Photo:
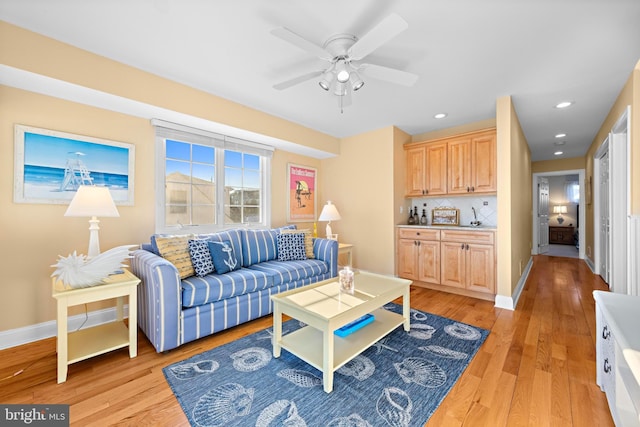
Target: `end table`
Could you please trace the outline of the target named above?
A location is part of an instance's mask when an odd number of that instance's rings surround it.
[[[53,290],[52,295],[57,301],[57,382],[61,383],[67,380],[68,365],[83,360],[117,349],[129,346],[130,359],[137,356],[137,286],[141,280],[127,270],[120,274],[114,274],[103,280],[102,284],[91,287],[65,290],[59,280],[52,279]],[[117,298],[117,321],[103,324],[68,333],[68,307],[71,306],[110,299]],[[128,328],[123,321],[124,296],[128,296],[129,311]]]
[[[342,253],[346,255],[348,260],[347,264],[349,267],[353,267],[352,262],[353,262],[352,255],[353,248],[353,244],[341,243],[339,243],[338,254],[339,257]]]

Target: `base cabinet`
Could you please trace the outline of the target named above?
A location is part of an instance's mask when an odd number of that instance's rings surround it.
[[[474,292],[472,296],[482,294],[495,295],[495,258],[494,231],[437,230],[433,229],[405,228],[399,227],[398,232],[398,238],[397,273],[399,277],[441,286],[442,290],[455,289]]]
[[[640,297],[612,293],[594,290],[593,294],[596,301],[596,382],[606,395],[608,403],[615,425],[619,427],[640,427],[640,336],[637,332],[637,326],[640,322],[640,314],[638,310],[640,306]]]
[[[440,283],[440,247],[439,236],[440,232],[437,230],[426,230],[422,231],[412,230],[400,230],[397,247],[398,247],[398,276],[404,278],[426,282]]]

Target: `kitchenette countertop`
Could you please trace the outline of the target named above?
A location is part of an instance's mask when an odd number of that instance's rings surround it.
[[[441,225],[414,225],[400,224],[396,226],[399,227],[406,228],[429,229],[462,230],[466,231],[470,230],[487,231],[494,231],[498,228],[496,226],[482,225],[478,226],[462,225],[457,226]]]

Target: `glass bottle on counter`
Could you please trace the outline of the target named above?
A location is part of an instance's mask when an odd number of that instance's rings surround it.
[[[408,225],[415,225],[416,223],[416,219],[413,214],[413,212],[410,208],[409,211]]]
[[[417,206],[415,206],[414,209],[414,216],[415,224],[419,224],[420,222],[420,218],[418,213]]]
[[[423,225],[427,225],[427,220],[426,211],[424,208],[422,211],[422,216],[420,218],[420,224]]]

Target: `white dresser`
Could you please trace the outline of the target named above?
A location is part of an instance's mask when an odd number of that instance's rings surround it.
[[[596,304],[596,382],[606,394],[609,406],[616,426],[640,426],[640,297],[619,294],[601,291],[593,291]]]

